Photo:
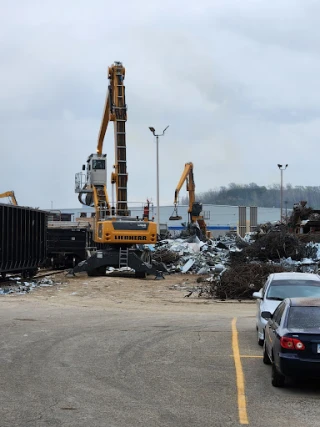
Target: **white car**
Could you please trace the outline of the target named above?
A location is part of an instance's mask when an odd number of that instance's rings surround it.
[[[269,275],[263,287],[259,292],[253,292],[253,298],[257,299],[257,311],[256,326],[258,337],[258,344],[262,346],[264,341],[264,333],[267,320],[261,317],[262,311],[267,311],[273,314],[275,310],[282,300],[286,298],[305,297],[313,297],[320,298],[320,275],[309,273],[285,272],[280,273],[274,273]]]

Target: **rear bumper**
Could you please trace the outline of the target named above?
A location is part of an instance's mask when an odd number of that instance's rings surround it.
[[[320,359],[302,359],[298,358],[294,355],[279,353],[279,369],[282,374],[286,376],[299,377],[303,376],[306,377],[315,377],[320,378]]]

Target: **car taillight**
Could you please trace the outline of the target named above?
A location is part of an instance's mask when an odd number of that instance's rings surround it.
[[[281,337],[280,342],[281,347],[291,350],[304,350],[305,348],[305,346],[299,339],[287,337]]]

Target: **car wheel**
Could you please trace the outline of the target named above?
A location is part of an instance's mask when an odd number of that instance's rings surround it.
[[[261,346],[263,346],[264,340],[265,339],[261,339],[259,333],[259,329],[257,332],[258,341],[258,345]]]
[[[264,364],[269,365],[271,364],[271,362],[266,350],[266,346],[264,343],[263,350],[263,362]]]
[[[283,387],[285,382],[285,376],[282,375],[277,369],[274,363],[272,365],[272,385],[275,387]]]

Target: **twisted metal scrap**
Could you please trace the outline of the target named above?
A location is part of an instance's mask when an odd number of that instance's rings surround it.
[[[232,269],[227,270],[221,277],[220,283],[212,284],[212,294],[221,299],[235,299],[252,298],[252,294],[255,290],[259,290],[263,285],[268,275],[272,273],[285,271],[285,269],[281,266],[269,264],[239,264],[237,265],[233,265]]]
[[[171,251],[165,248],[161,248],[154,252],[154,253],[152,257],[156,262],[160,262],[167,263],[167,264],[172,263],[178,260],[180,257],[178,253]]]
[[[288,233],[285,231],[273,231],[260,237],[253,243],[244,249],[244,255],[250,258],[254,258],[262,261],[273,260],[277,260],[290,257],[295,260],[300,260],[303,256],[305,246],[294,234]]]

